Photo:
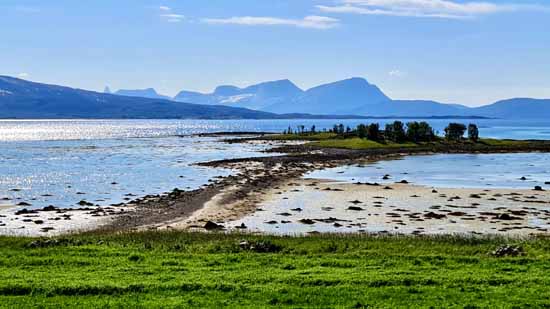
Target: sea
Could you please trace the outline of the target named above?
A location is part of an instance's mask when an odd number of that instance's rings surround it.
[[[314,125],[317,130],[328,129],[339,123],[352,127],[360,123],[379,123],[383,125],[396,119],[302,120],[287,120],[0,120],[0,207],[22,204],[27,208],[38,208],[50,205],[58,207],[78,207],[77,203],[83,200],[100,205],[116,204],[146,195],[163,193],[177,188],[186,190],[200,188],[214,177],[229,175],[235,171],[203,167],[196,163],[214,160],[268,155],[262,151],[270,146],[259,144],[229,144],[220,142],[218,137],[199,137],[198,133],[255,131],[278,132],[303,125],[308,128]],[[338,179],[344,181],[379,181],[383,174],[392,174],[395,179],[405,178],[421,185],[452,187],[483,187],[524,188],[550,181],[550,155],[535,153],[531,154],[413,156],[400,160],[383,161],[369,166],[352,166],[316,172],[307,176]],[[426,119],[440,133],[449,122],[474,123],[478,125],[481,137],[521,139],[550,139],[550,120],[528,120],[474,119],[470,120]]]

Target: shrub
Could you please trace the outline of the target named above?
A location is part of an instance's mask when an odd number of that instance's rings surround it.
[[[367,126],[364,124],[359,124],[356,129],[357,135],[359,138],[363,138],[367,137]]]
[[[450,123],[445,129],[445,136],[447,140],[454,141],[460,141],[466,131],[466,127],[464,124],[456,123]]]
[[[409,122],[407,125],[407,131],[406,133],[408,140],[415,142],[426,142],[433,141],[435,137],[434,131],[430,125],[426,122],[418,122]]]
[[[398,143],[404,142],[406,140],[406,136],[405,132],[404,125],[401,121],[393,121],[395,122],[386,124],[385,129],[385,138],[388,140]]]
[[[367,131],[367,137],[369,140],[378,141],[381,139],[379,127],[379,124],[377,123],[372,123],[368,126]]]
[[[479,139],[479,131],[477,125],[473,124],[469,124],[468,127],[468,139],[474,142],[477,142]]]

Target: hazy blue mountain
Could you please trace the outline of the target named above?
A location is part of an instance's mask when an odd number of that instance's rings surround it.
[[[37,83],[0,75],[0,118],[119,118],[192,118],[213,119],[243,118],[254,119],[275,118],[280,116],[269,113],[225,106],[200,105],[176,102],[165,100],[107,94],[60,86]]]
[[[523,118],[546,119],[550,118],[550,99],[513,98],[515,99],[504,100],[488,105],[472,109],[474,114],[491,115],[492,117],[513,119],[516,118]]]
[[[155,99],[162,99],[171,100],[171,98],[170,97],[158,94],[155,89],[151,88],[146,88],[148,89],[142,89],[128,90],[122,89],[115,92],[114,94],[118,95],[134,97],[139,97]]]
[[[105,87],[103,92],[107,94],[112,94],[112,92],[109,86],[107,86]]]
[[[218,86],[213,93],[208,94],[186,91],[182,91],[173,99],[177,101],[203,104],[209,104],[224,105],[248,108],[258,110],[264,110],[269,106],[290,101],[304,92],[289,80],[280,80],[261,83],[244,88],[228,85]]]
[[[360,78],[354,78],[316,87],[303,91],[287,80],[262,83],[244,88],[232,86],[219,86],[211,94],[183,91],[177,95],[177,100],[195,103],[178,102],[157,98],[140,97],[159,95],[152,89],[128,93],[137,96],[117,95],[36,83],[0,75],[0,118],[247,118],[254,119],[277,118],[310,118],[319,117],[310,114],[320,115],[324,118],[336,115],[347,119],[351,115],[385,117],[433,117],[456,116],[477,116],[503,118],[550,118],[550,100],[521,98],[500,101],[492,104],[476,108],[471,108],[456,104],[444,104],[432,101],[414,100],[393,100],[388,97],[377,87]]]
[[[278,113],[304,113],[348,115],[364,106],[392,101],[377,86],[370,84],[363,78],[353,78],[319,86],[304,91],[287,79],[262,83],[243,88],[227,85],[217,87],[213,92],[208,94],[186,91],[180,92],[173,100],[204,104],[217,104],[235,106]]]
[[[550,116],[550,100],[523,99],[515,99],[502,101],[478,108],[471,108],[458,104],[447,104],[426,100],[393,100],[386,95],[375,85],[371,84],[365,79],[357,77],[322,85],[303,91],[287,80],[263,83],[241,89],[234,86],[219,86],[212,94],[206,94],[182,91],[175,100],[204,104],[218,104],[243,107],[281,114],[300,113],[323,115],[354,115],[382,117],[386,116],[409,117],[477,116],[503,118],[540,118]]]
[[[330,114],[352,114],[356,111],[368,106],[372,106],[391,101],[378,87],[369,83],[364,78],[353,78],[344,80],[318,86],[310,89],[292,99],[267,106],[264,110],[272,112],[281,113],[297,112],[301,113]]]

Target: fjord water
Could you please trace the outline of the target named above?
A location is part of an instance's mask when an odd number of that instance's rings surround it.
[[[417,185],[431,186],[441,188],[492,188],[531,189],[537,186],[545,187],[545,182],[550,182],[550,155],[543,153],[519,153],[515,154],[444,154],[409,156],[401,159],[382,161],[367,165],[357,165],[334,168],[309,173],[306,178],[331,179],[346,182],[362,182],[387,184],[404,180]]]
[[[280,132],[289,127],[295,128],[299,125],[315,126],[319,131],[339,122],[354,128],[358,123],[378,122],[383,124],[394,119],[350,120],[324,120],[5,120],[0,122],[0,198],[9,197],[0,204],[13,205],[23,202],[30,203],[34,207],[53,205],[60,207],[74,207],[78,201],[84,200],[102,205],[117,203],[134,197],[164,192],[177,187],[181,189],[198,188],[214,176],[226,175],[232,171],[198,167],[194,163],[220,159],[266,155],[260,152],[266,145],[228,144],[219,142],[217,138],[192,136],[190,134],[225,131],[259,131]],[[440,167],[426,173],[442,179],[453,178],[455,172],[461,168],[472,171],[475,166],[491,166],[484,171],[500,179],[492,179],[491,182],[506,181],[499,178],[502,171],[514,171],[513,177],[520,175],[538,175],[537,181],[542,180],[550,168],[545,153],[535,156],[510,154],[502,157],[469,156],[461,159],[451,156],[441,156],[436,160],[413,157],[399,162],[391,161],[382,163],[387,170],[414,166],[420,171],[429,171],[423,168],[428,162]],[[550,124],[542,121],[470,120],[456,120],[465,123],[474,122],[480,126],[481,135],[485,137],[525,139],[550,139]],[[428,120],[440,133],[451,120]],[[472,172],[471,176],[464,172],[465,182],[481,177]],[[426,185],[441,184],[439,179],[426,179]]]

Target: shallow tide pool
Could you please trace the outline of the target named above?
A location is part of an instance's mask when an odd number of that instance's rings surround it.
[[[514,153],[512,154],[447,154],[407,156],[400,159],[381,161],[364,165],[354,165],[316,171],[307,174],[305,178],[330,179],[346,182],[393,183],[405,180],[414,184],[433,187],[452,188],[516,188],[531,189],[535,186],[550,187],[545,183],[550,182],[550,154],[542,153]]]

